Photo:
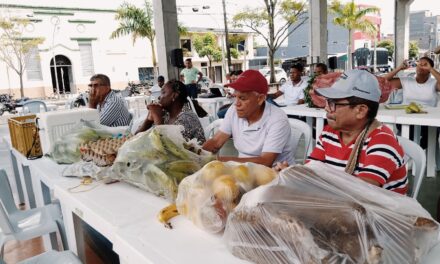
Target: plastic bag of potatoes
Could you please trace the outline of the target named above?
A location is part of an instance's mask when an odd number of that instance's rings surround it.
[[[228,214],[232,211],[239,202],[243,194],[259,186],[271,182],[278,174],[272,169],[262,165],[251,163],[226,162],[212,161],[204,166],[201,170],[190,176],[185,178],[180,184],[176,201],[177,208],[180,214],[188,218],[197,226],[209,232],[214,233],[221,232],[225,227]]]

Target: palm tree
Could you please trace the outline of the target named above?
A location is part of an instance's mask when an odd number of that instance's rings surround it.
[[[335,24],[343,27],[347,29],[349,34],[348,47],[349,51],[347,55],[348,63],[348,69],[352,69],[352,56],[351,52],[352,48],[352,35],[355,30],[359,30],[363,32],[370,32],[375,31],[375,25],[370,21],[365,16],[372,13],[379,13],[380,9],[376,7],[369,7],[361,8],[356,5],[353,1],[344,5],[343,6],[339,0],[334,0],[329,7],[329,11],[335,15],[333,22]]]
[[[132,34],[133,45],[138,37],[145,38],[149,40],[151,46],[153,67],[155,76],[156,76],[157,61],[156,57],[154,40],[155,38],[155,31],[153,27],[153,9],[151,3],[147,0],[145,0],[144,5],[144,9],[139,8],[133,5],[125,2],[117,9],[117,13],[115,17],[120,22],[118,27],[111,35],[111,39],[116,38],[121,36],[126,35]]]

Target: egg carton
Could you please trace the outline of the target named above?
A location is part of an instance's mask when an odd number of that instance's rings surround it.
[[[102,167],[111,166],[116,158],[119,149],[130,137],[124,137],[122,138],[111,138],[101,139],[97,141],[88,142],[80,145],[80,151],[82,160],[87,161],[92,161],[98,166]]]

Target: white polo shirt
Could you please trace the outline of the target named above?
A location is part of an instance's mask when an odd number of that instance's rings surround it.
[[[280,87],[279,91],[283,92],[284,98],[284,104],[288,105],[297,104],[299,99],[304,99],[304,94],[303,90],[307,87],[307,78],[302,78],[300,82],[296,84],[295,84],[290,80]]]
[[[294,164],[294,140],[291,134],[291,130],[287,116],[283,111],[274,105],[269,103],[265,103],[264,112],[260,120],[250,125],[246,119],[238,117],[235,105],[233,105],[229,108],[221,125],[220,130],[228,135],[232,135],[235,147],[239,153],[239,157],[258,157],[264,152],[279,153],[274,163],[283,161],[287,161],[290,165]]]

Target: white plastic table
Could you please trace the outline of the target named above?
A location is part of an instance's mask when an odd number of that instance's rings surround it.
[[[217,113],[219,108],[224,105],[233,102],[233,98],[221,97],[216,97],[214,98],[197,98],[198,103],[203,106],[203,105],[207,105],[209,114],[214,117],[217,118]]]
[[[436,137],[436,131],[439,126],[440,128],[440,107],[424,107],[424,110],[429,113],[423,114],[407,114],[404,109],[394,110],[385,109],[384,105],[380,105],[378,113],[376,118],[380,121],[390,126],[394,127],[395,124],[402,124],[402,136],[409,139],[409,133],[410,125],[427,126],[429,127],[428,134],[427,166],[427,177],[435,177],[436,173],[436,149],[439,143]],[[309,108],[304,104],[300,105],[288,106],[282,108],[286,114],[291,115],[306,116],[309,124],[312,125],[312,120],[316,118],[316,138],[318,138],[322,131],[325,117],[326,119],[326,111],[323,109]]]

